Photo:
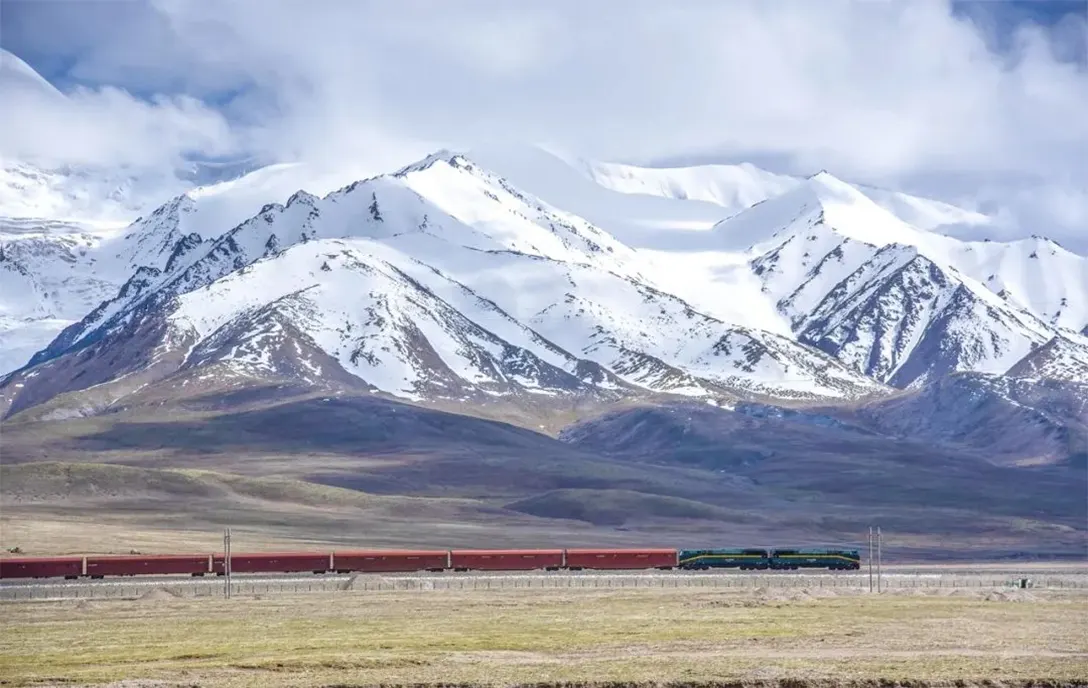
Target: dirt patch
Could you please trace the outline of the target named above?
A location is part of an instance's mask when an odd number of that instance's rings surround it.
[[[138,601],[152,602],[157,601],[168,601],[177,600],[180,596],[164,588],[154,588],[144,593],[137,598]]]
[[[816,597],[809,589],[803,588],[798,589],[786,588],[772,588],[762,587],[755,590],[754,597],[757,601],[767,604],[786,602],[804,602],[812,600]]]
[[[1010,590],[1008,591],[994,591],[987,594],[983,597],[986,601],[1009,602],[1033,602],[1039,600],[1036,596],[1029,592],[1021,590]]]
[[[448,657],[449,661],[461,663],[513,664],[517,665],[526,664],[554,664],[566,661],[564,657],[545,654],[540,652],[518,651],[495,650],[493,651],[478,651],[452,654]]]
[[[803,603],[823,599],[856,595],[854,591],[829,588],[785,588],[762,587],[740,592],[726,592],[688,602],[688,606],[705,607],[739,607],[746,608],[766,606],[780,607],[792,603]]]

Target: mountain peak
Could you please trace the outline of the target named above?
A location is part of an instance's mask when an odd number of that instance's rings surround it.
[[[409,164],[392,174],[393,177],[403,177],[414,172],[419,172],[430,168],[439,163],[444,163],[452,167],[470,169],[473,164],[463,153],[452,151],[448,149],[441,149],[416,162]]]
[[[158,207],[150,214],[149,218],[157,218],[178,213],[191,212],[195,207],[195,200],[187,193],[182,193],[172,198]],[[138,218],[132,224],[140,222],[143,218]]]
[[[814,194],[821,203],[840,203],[845,202],[877,205],[856,187],[823,170],[815,174],[808,177],[802,187]]]
[[[794,237],[807,241],[817,234],[815,227],[822,226],[840,237],[878,247],[893,243],[917,246],[919,231],[902,221],[856,188],[822,170],[787,192],[757,204],[719,223],[714,230],[723,236],[727,250],[752,250],[763,252]]]
[[[307,191],[300,189],[293,194],[288,200],[285,207],[290,207],[297,203],[303,203],[312,207],[318,203],[320,199]]]
[[[64,94],[54,86],[23,60],[9,51],[0,48],[0,89],[6,93],[14,93],[54,99],[65,99]]]

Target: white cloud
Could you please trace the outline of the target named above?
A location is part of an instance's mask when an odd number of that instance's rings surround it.
[[[185,95],[155,96],[149,101],[141,100],[116,87],[80,88],[64,95],[35,80],[16,59],[4,52],[0,83],[0,93],[4,106],[0,111],[0,156],[47,165],[119,165],[141,167],[179,164],[185,152],[225,154],[233,151],[232,134],[224,117],[194,98]]]
[[[796,173],[828,168],[840,176],[892,186],[910,181],[917,189],[949,198],[971,191],[979,203],[997,198],[1014,224],[1046,224],[1029,231],[1084,230],[1083,189],[1088,187],[1088,68],[1068,62],[1068,47],[1053,41],[1086,28],[1083,20],[1065,19],[1059,31],[1020,29],[1011,54],[995,55],[974,23],[954,17],[947,2],[684,1],[602,0],[595,2],[456,2],[342,3],[193,2],[155,0],[124,19],[64,25],[76,38],[52,34],[56,46],[80,45],[72,75],[135,81],[145,90],[157,83],[216,101],[237,90],[243,94],[217,105],[230,124],[206,106],[176,98],[141,106],[116,95],[95,94],[80,136],[94,140],[95,129],[132,131],[155,145],[129,144],[113,133],[72,149],[88,157],[119,151],[128,157],[168,157],[187,147],[216,153],[240,147],[277,158],[366,159],[379,168],[440,145],[462,146],[488,141],[534,140],[604,158],[634,160],[713,152],[720,157],[781,159]],[[33,135],[53,128],[25,128],[26,147],[67,148]],[[109,126],[114,107],[125,126]]]

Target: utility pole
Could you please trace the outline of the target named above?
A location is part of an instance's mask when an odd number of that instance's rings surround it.
[[[869,592],[873,593],[873,526],[869,527],[867,552],[868,560],[869,582]]]
[[[881,592],[882,588],[882,535],[881,528],[877,526],[877,592]]]
[[[231,595],[231,532],[229,526],[224,533],[224,563],[225,585],[225,597],[230,599]]]

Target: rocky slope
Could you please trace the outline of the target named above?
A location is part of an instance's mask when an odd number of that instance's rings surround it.
[[[851,414],[852,418],[883,434],[934,444],[971,449],[995,463],[1011,465],[1033,465],[1071,462],[1088,451],[1088,378],[1072,381],[977,374],[973,373],[949,376],[907,394],[865,405]]]
[[[981,452],[967,451],[964,441],[955,447],[933,427],[906,430],[926,414],[903,420],[914,400],[893,411],[889,408],[883,418],[902,420],[903,437],[875,432],[867,424],[878,411],[847,419],[819,413],[774,413],[771,409],[740,407],[731,411],[689,402],[615,410],[570,426],[559,437],[572,448],[639,465],[682,467],[714,471],[735,490],[742,486],[796,496],[822,494],[821,507],[828,509],[843,499],[885,517],[907,505],[1026,518],[1052,519],[1068,528],[1083,529],[1085,476],[1082,472],[1057,466],[998,466]],[[1019,450],[1039,439],[1038,435],[1015,447]]]

